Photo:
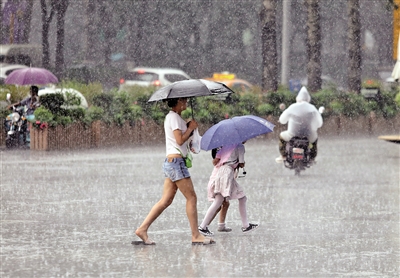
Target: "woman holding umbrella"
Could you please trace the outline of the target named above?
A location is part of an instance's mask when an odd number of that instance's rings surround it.
[[[156,243],[149,239],[147,232],[149,227],[172,202],[178,189],[180,190],[186,199],[186,211],[189,221],[192,233],[192,244],[198,244],[205,245],[215,243],[212,238],[202,236],[198,230],[197,198],[189,172],[186,166],[184,157],[187,156],[188,150],[187,144],[192,132],[198,127],[197,122],[192,120],[187,124],[181,117],[181,112],[185,110],[187,106],[187,98],[178,98],[168,99],[168,105],[171,109],[165,119],[164,126],[166,141],[166,158],[163,165],[164,174],[165,176],[163,194],[160,200],[154,205],[145,219],[135,233],[143,241],[134,241],[133,244],[139,244],[152,245]]]

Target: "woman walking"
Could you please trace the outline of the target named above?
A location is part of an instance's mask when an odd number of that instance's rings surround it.
[[[156,243],[148,237],[148,230],[150,226],[157,218],[173,201],[177,191],[179,189],[186,199],[186,213],[189,220],[192,236],[192,244],[198,244],[205,245],[215,243],[214,239],[201,235],[198,229],[197,198],[188,169],[185,164],[185,158],[188,153],[188,149],[187,144],[192,132],[198,126],[196,121],[192,120],[187,124],[181,117],[181,112],[185,110],[187,106],[187,98],[168,99],[168,105],[171,109],[165,119],[164,126],[166,142],[166,158],[163,165],[163,169],[165,177],[162,197],[152,208],[147,216],[135,233],[142,241],[131,242],[134,244],[141,244],[152,245]]]

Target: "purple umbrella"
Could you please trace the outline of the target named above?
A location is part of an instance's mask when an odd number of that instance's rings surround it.
[[[218,124],[214,125],[206,131],[202,137],[201,142],[201,149],[205,150],[209,150],[223,146],[236,144],[241,143],[257,136],[271,132],[275,126],[271,123],[260,117],[252,115],[246,115],[244,116],[239,116],[224,120],[220,121]]]
[[[54,74],[47,70],[43,68],[34,68],[30,67],[32,68],[27,68],[15,70],[10,74],[9,74],[5,80],[5,84],[24,85],[42,85],[52,83],[58,83],[58,79]]]

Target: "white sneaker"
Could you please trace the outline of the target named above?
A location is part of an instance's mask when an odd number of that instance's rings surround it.
[[[275,159],[276,163],[280,164],[281,162],[282,164],[285,159],[283,156],[280,156]]]

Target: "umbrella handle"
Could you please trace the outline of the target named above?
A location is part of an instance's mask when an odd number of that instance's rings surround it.
[[[193,119],[194,119],[193,106],[192,102],[192,98],[189,98],[191,108],[192,118]]]

